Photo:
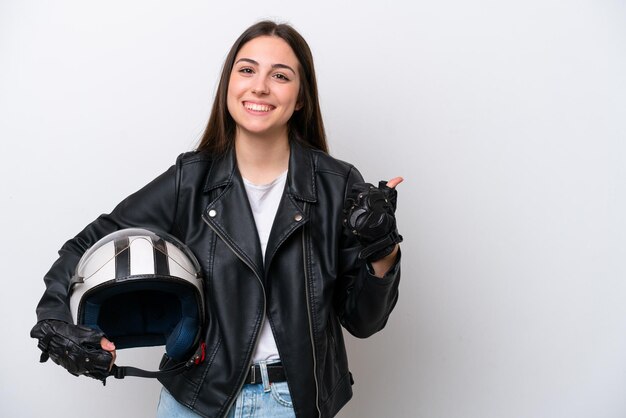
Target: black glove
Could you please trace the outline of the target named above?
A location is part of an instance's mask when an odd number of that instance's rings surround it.
[[[105,384],[113,358],[111,353],[101,348],[101,338],[105,336],[103,332],[94,330],[90,328],[67,323],[56,320],[44,320],[37,323],[30,332],[31,337],[39,340],[38,346],[42,351],[40,362],[46,362],[49,358],[69,371],[73,375],[85,375],[100,380]]]
[[[398,235],[395,216],[397,197],[397,191],[393,188],[388,187],[386,181],[381,181],[378,188],[369,183],[355,183],[346,199],[344,211],[344,225],[352,231],[364,248],[359,254],[359,258],[369,261],[376,261],[390,254],[398,243],[402,242],[402,236]]]

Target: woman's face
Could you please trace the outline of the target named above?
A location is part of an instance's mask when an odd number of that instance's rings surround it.
[[[278,136],[287,134],[287,124],[294,111],[299,109],[298,96],[300,85],[298,70],[299,63],[291,47],[282,38],[271,36],[262,36],[253,39],[242,46],[236,57],[229,81],[227,99],[227,109],[237,125],[237,134],[243,134],[257,136]]]

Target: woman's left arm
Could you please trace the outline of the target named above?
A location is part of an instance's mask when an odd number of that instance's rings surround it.
[[[339,256],[339,274],[335,290],[335,309],[342,325],[353,335],[360,338],[365,338],[381,330],[385,325],[398,299],[398,288],[400,277],[400,266],[401,252],[397,244],[402,240],[395,227],[395,190],[389,187],[378,188],[363,182],[360,173],[353,167],[348,177],[345,191],[346,209]],[[375,220],[382,213],[374,213],[372,217],[368,216],[372,207],[375,212],[385,212],[379,222]],[[402,178],[396,178],[388,182],[394,187],[401,182]],[[377,230],[367,226],[382,226]]]

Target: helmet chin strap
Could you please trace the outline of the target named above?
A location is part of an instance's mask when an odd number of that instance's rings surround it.
[[[149,371],[134,367],[113,365],[109,374],[117,379],[122,379],[129,376],[148,378],[156,378],[173,376],[190,369],[204,362],[206,353],[206,345],[203,341],[197,349],[193,356],[189,360],[177,363],[166,369],[158,371]],[[164,353],[164,358],[169,359],[168,355]]]

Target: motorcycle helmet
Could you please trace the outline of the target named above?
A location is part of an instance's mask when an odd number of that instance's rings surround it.
[[[80,260],[70,284],[70,308],[75,323],[103,331],[118,349],[164,345],[167,356],[178,361],[185,361],[195,352],[200,343],[204,314],[204,296],[199,264],[191,251],[177,239],[167,234],[136,228],[118,230],[104,237],[87,250]]]

